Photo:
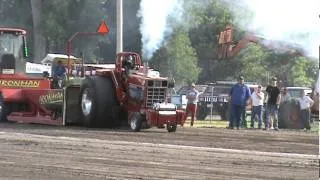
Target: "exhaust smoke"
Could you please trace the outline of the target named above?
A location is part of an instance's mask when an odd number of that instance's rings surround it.
[[[162,44],[164,40],[165,36],[169,36],[171,34],[172,28],[168,25],[167,20],[169,16],[176,18],[180,17],[181,8],[179,8],[182,3],[178,0],[163,0],[159,1],[149,0],[141,0],[140,4],[140,8],[137,15],[140,19],[141,17],[140,31],[142,35],[142,55],[145,60],[150,60],[154,52],[159,49]]]
[[[232,10],[236,18],[238,25],[247,30],[253,32],[260,34],[268,39],[276,41],[281,41],[289,43],[296,47],[297,45],[302,47],[306,51],[306,55],[312,57],[318,57],[318,50],[320,42],[320,21],[319,17],[320,9],[320,0],[258,0],[241,0],[236,2],[238,2],[238,6],[243,6],[245,3],[249,9],[253,12],[253,20],[250,22],[244,22],[241,18],[241,14],[238,13],[236,8],[232,8],[232,4],[234,1],[228,3]]]

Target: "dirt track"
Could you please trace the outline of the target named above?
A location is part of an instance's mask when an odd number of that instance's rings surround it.
[[[87,129],[76,127],[59,127],[36,125],[8,124],[0,124],[0,179],[107,179],[219,179],[319,179],[318,140],[318,134],[314,133],[290,131],[279,131],[240,130],[212,129],[180,128],[176,133],[168,133],[163,129],[152,129],[137,133],[124,130]]]

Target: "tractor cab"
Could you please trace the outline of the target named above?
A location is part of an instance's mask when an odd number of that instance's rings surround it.
[[[25,71],[25,66],[26,62],[25,58],[29,57],[28,56],[26,41],[26,31],[19,29],[4,28],[0,28],[0,74],[7,74],[24,73]]]
[[[122,74],[124,75],[122,76],[128,76],[131,72],[139,70],[142,64],[141,58],[140,58],[139,54],[130,52],[126,52],[124,53],[120,53],[117,55],[116,68],[116,72]]]

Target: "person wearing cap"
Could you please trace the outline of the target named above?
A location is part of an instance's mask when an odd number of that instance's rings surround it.
[[[305,129],[306,127],[306,130],[310,130],[311,128],[310,124],[311,114],[310,108],[313,106],[314,102],[304,91],[301,91],[300,93],[299,104],[301,112],[301,116],[302,122],[304,126]]]
[[[260,85],[259,84],[256,90],[252,93],[251,98],[252,103],[251,116],[251,128],[254,128],[254,120],[256,117],[257,115],[258,119],[258,128],[261,129],[262,125],[262,109],[264,101],[264,94],[261,90],[262,86]]]
[[[66,70],[66,69],[62,61],[58,59],[57,64],[54,70],[53,75],[53,82],[54,88],[62,88],[62,84],[61,84],[64,78],[65,78]]]
[[[187,114],[191,113],[191,122],[190,126],[192,127],[194,123],[195,114],[196,114],[198,98],[199,94],[199,91],[196,90],[195,85],[196,84],[192,83],[190,88],[187,92],[186,96],[187,100],[187,104],[186,108]]]
[[[244,83],[244,78],[243,76],[239,76],[237,84],[233,85],[229,93],[229,94],[231,98],[231,110],[233,122],[230,128],[232,129],[236,124],[237,129],[241,129],[240,128],[241,119],[243,118],[243,114],[245,110],[246,106],[247,106],[251,96],[250,88],[246,85]]]
[[[281,97],[280,90],[277,86],[277,79],[278,78],[274,77],[272,79],[272,84],[267,86],[266,90],[267,94],[266,101],[266,117],[265,130],[272,129],[278,130],[278,111],[280,103]],[[271,117],[272,115],[273,117],[273,122],[272,124]]]

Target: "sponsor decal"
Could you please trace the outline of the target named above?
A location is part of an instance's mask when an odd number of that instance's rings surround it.
[[[129,97],[135,102],[139,102],[143,101],[144,95],[143,97],[144,93],[144,92],[142,88],[140,87],[138,87],[133,85],[129,85]]]
[[[45,104],[60,103],[63,101],[63,93],[61,92],[49,92],[48,94],[40,96],[39,99],[39,103],[41,104]]]
[[[14,87],[31,88],[36,88],[40,86],[40,81],[38,80],[0,80],[0,86],[7,87]]]

